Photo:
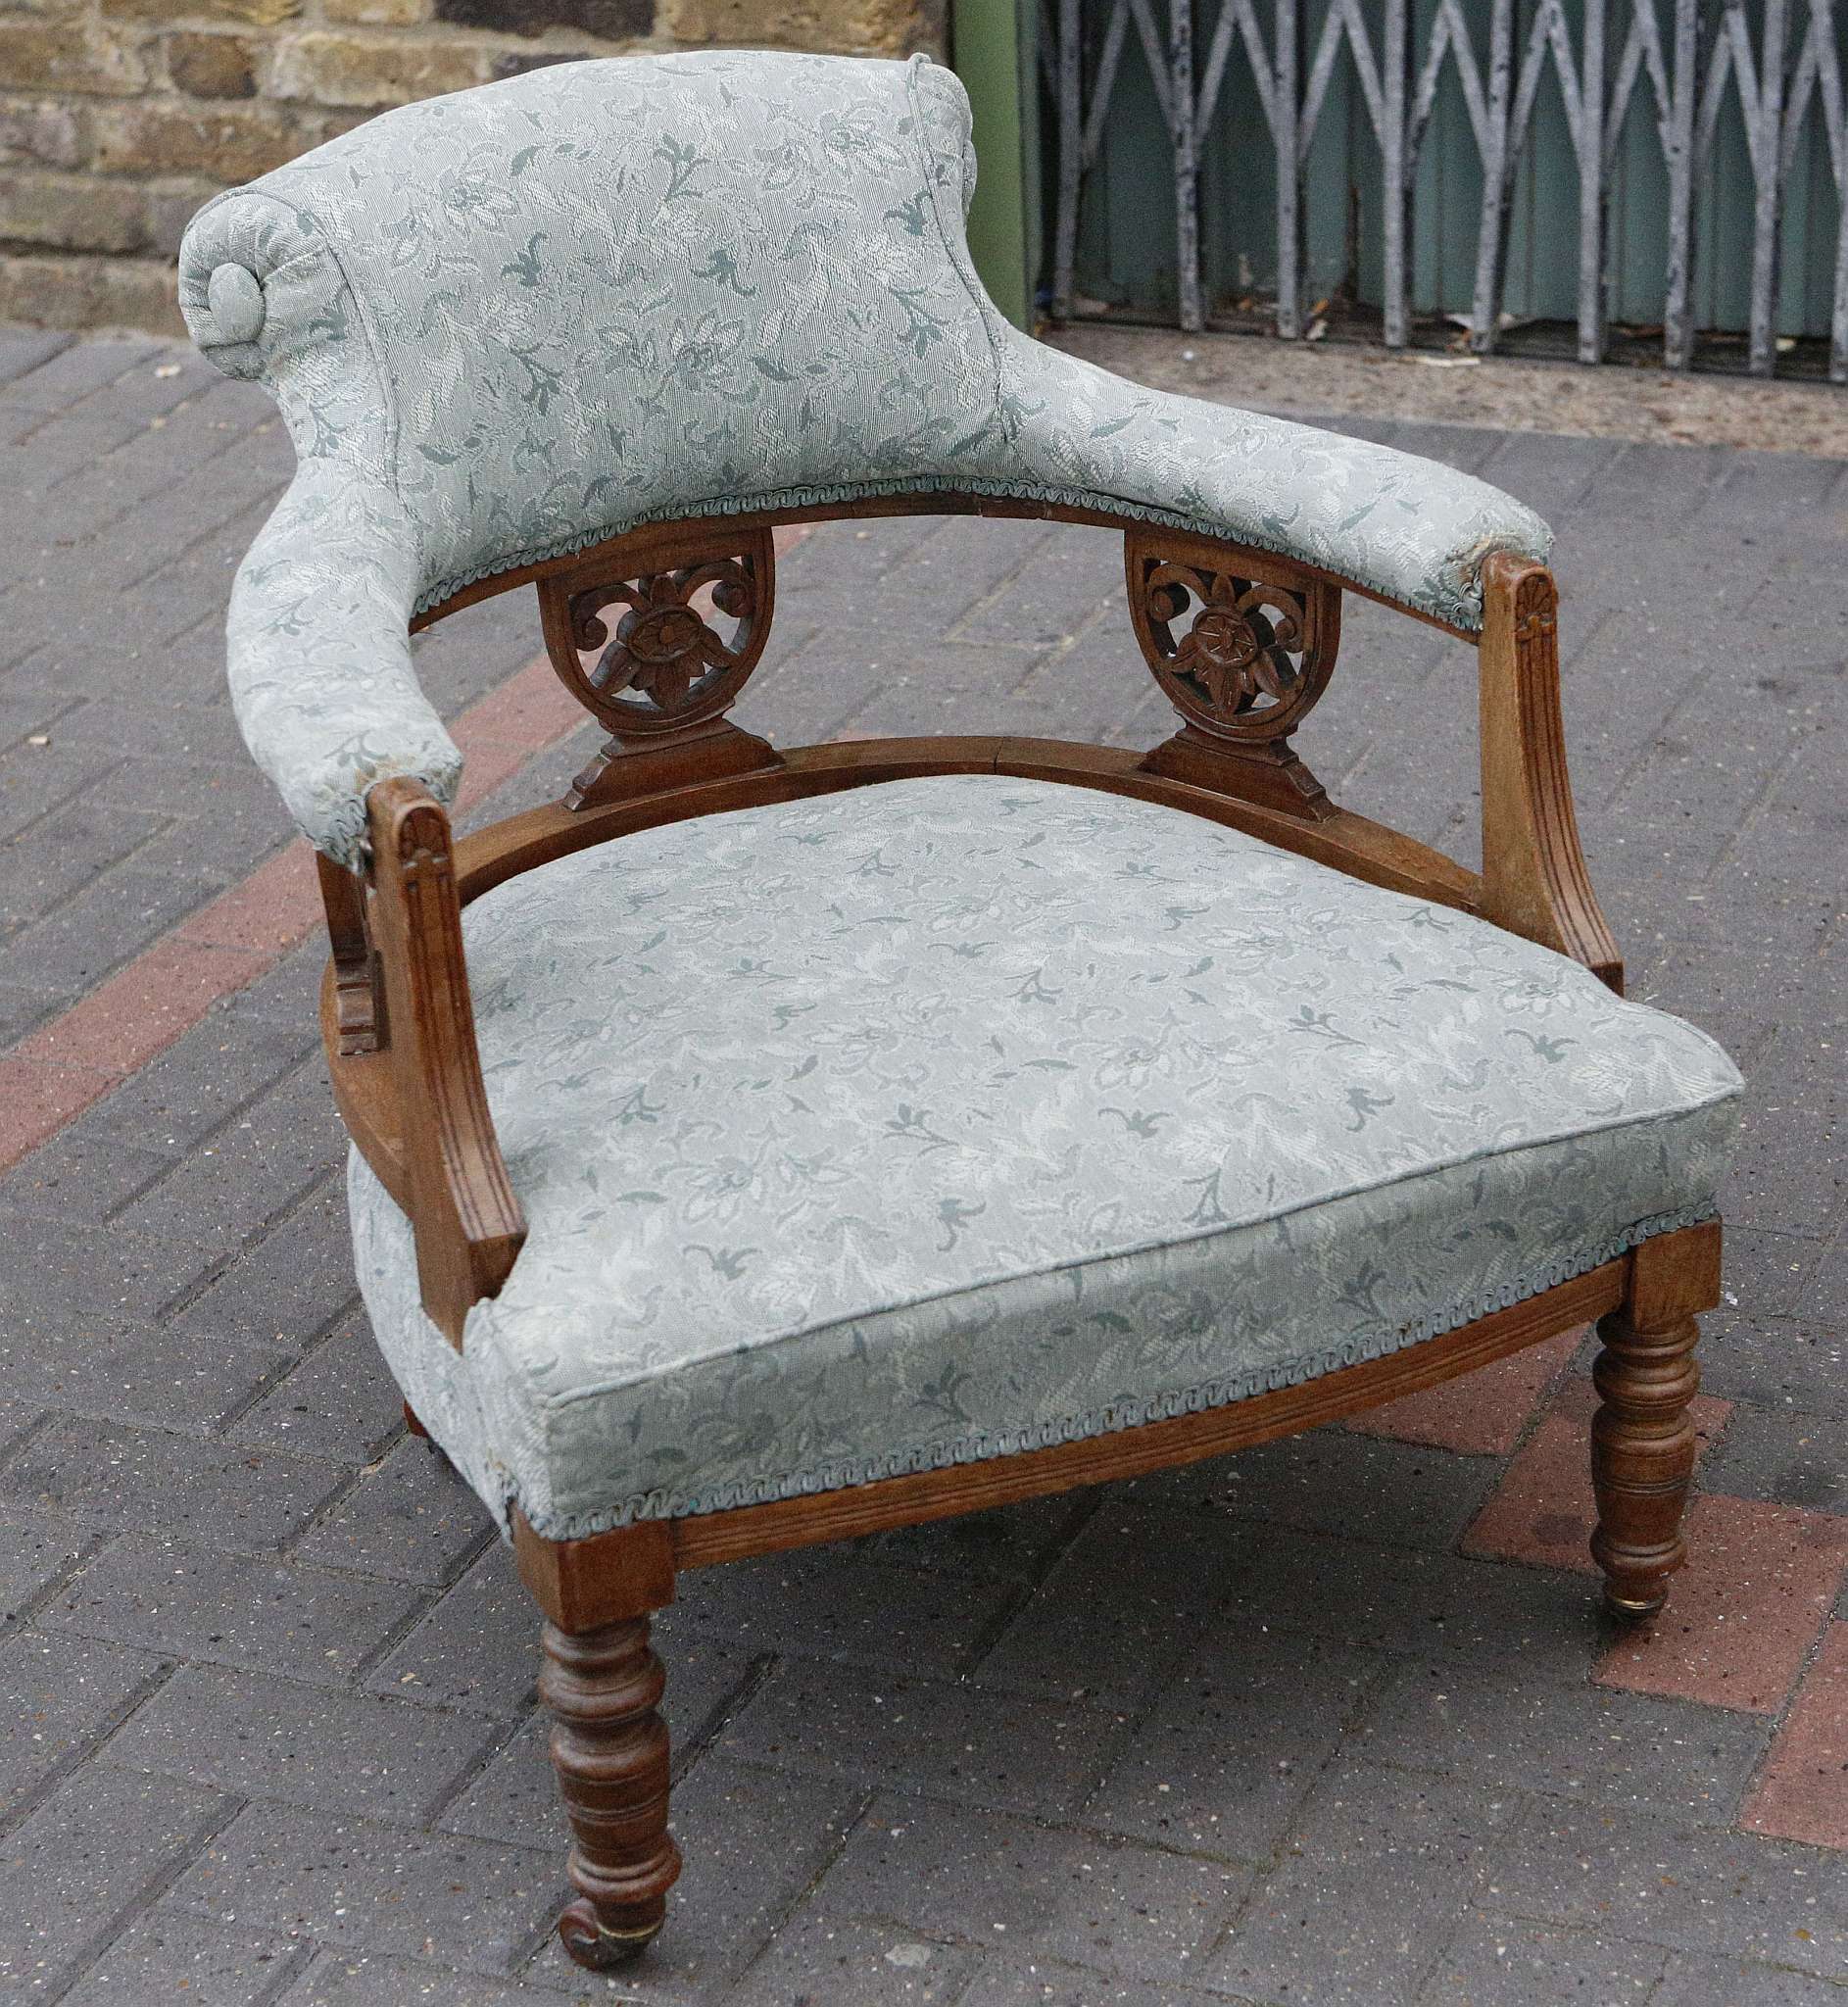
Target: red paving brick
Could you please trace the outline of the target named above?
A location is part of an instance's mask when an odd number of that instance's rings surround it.
[[[1566,1384],[1556,1401],[1465,1536],[1465,1552],[1540,1566],[1595,1572],[1587,1545],[1596,1520],[1589,1466],[1589,1427],[1598,1400],[1590,1381],[1577,1377]],[[1716,1440],[1730,1410],[1730,1402],[1698,1395],[1690,1408],[1702,1450]]]
[[[30,1035],[17,1050],[17,1056],[123,1074],[145,1064],[201,1018],[214,1001],[244,986],[272,966],[275,953],[248,947],[219,947],[170,934],[142,953],[67,1011]]]
[[[263,950],[272,958],[294,948],[319,921],[321,909],[313,851],[305,841],[297,841],[179,926],[181,939],[221,946]]]
[[[1588,1327],[1581,1326],[1472,1373],[1386,1404],[1350,1420],[1346,1426],[1357,1433],[1448,1449],[1463,1454],[1509,1454],[1516,1446],[1536,1401],[1558,1372],[1565,1368],[1585,1337]]]
[[[1668,1608],[1612,1646],[1596,1672],[1599,1684],[1636,1692],[1675,1696],[1755,1713],[1779,1712],[1817,1637],[1825,1623],[1848,1566],[1848,1519],[1717,1493],[1696,1496],[1686,1522],[1689,1563],[1675,1580]]]
[[[320,908],[312,850],[299,841],[270,858],[0,1058],[0,1172],[10,1168],[133,1071],[159,1054],[203,1018],[213,1004],[262,976],[318,925]],[[584,717],[541,657],[466,710],[452,729],[469,763],[463,801],[479,800]]]
[[[8,1169],[52,1136],[117,1084],[117,1076],[89,1068],[9,1056],[0,1058],[0,1170]]]
[[[1848,1622],[1829,1625],[1819,1656],[1804,1679],[1786,1725],[1774,1744],[1769,1762],[1747,1800],[1741,1824],[1754,1832],[1839,1849],[1848,1849]]]

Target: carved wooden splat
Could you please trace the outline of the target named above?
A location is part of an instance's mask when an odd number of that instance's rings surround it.
[[[1150,670],[1185,721],[1182,732],[1147,756],[1146,769],[1242,796],[1313,820],[1332,812],[1324,790],[1290,748],[1289,738],[1325,690],[1339,647],[1339,589],[1285,562],[1182,533],[1138,527],[1125,532],[1127,583],[1133,628]]]
[[[554,668],[573,695],[611,731],[612,739],[574,786],[572,806],[606,802],[631,790],[646,775],[655,788],[681,768],[702,779],[775,762],[766,745],[721,722],[762,656],[774,607],[774,549],[768,528],[740,529],[719,520],[623,538],[579,565],[539,581],[545,637]]]

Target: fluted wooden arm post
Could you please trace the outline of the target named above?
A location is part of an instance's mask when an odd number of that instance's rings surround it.
[[[424,1310],[460,1349],[464,1317],[472,1303],[499,1293],[523,1243],[524,1223],[496,1140],[481,1072],[465,968],[448,814],[415,781],[396,777],[374,785],[367,798],[371,844],[369,921],[382,975],[386,1027],[383,1052],[389,1065],[405,1192],[414,1231]]]
[[[1584,963],[1621,995],[1624,983],[1623,960],[1593,893],[1580,842],[1566,759],[1559,690],[1556,586],[1550,569],[1501,553],[1484,566],[1484,618],[1480,647],[1483,824],[1483,915],[1496,923]]]

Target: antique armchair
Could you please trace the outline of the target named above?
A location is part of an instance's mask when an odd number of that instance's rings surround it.
[[[963,91],[932,65],[727,53],[571,64],[391,113],[201,210],[181,254],[181,303],[199,346],[278,398],[300,465],[236,578],[227,629],[232,689],[247,741],[317,849],[332,949],[321,1012],[335,1094],[352,1134],[351,1213],[361,1286],[409,1412],[488,1503],[545,1618],[541,1689],[574,1841],[563,1941],[592,1968],[634,1954],[660,1927],[679,1860],[667,1829],[667,1750],[649,1623],[684,1568],[906,1524],[1226,1452],[1367,1407],[1597,1318],[1596,1553],[1615,1611],[1654,1611],[1681,1559],[1697,1313],[1718,1300],[1717,1194],[1740,1082],[1702,1033],[1630,1003],[1580,852],[1562,747],[1548,530],[1484,484],[1405,455],[1133,386],[1022,337],[984,298],[962,233],[975,169]],[[1018,738],[894,740],[778,750],[727,719],[766,643],[778,523],[952,510],[1111,526],[1123,534],[1130,627],[1181,723],[1145,754]],[[1482,872],[1332,804],[1289,744],[1335,669],[1344,591],[1377,599],[1474,646],[1481,670]],[[459,755],[413,680],[408,634],[473,601],[533,582],[556,669],[611,737],[564,801],[452,840]]]

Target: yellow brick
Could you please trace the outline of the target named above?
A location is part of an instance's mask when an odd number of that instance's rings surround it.
[[[308,31],[278,44],[267,88],[273,97],[337,106],[387,107],[461,89],[483,80],[487,73],[482,49],[451,40],[414,40],[398,36],[364,36]]]

